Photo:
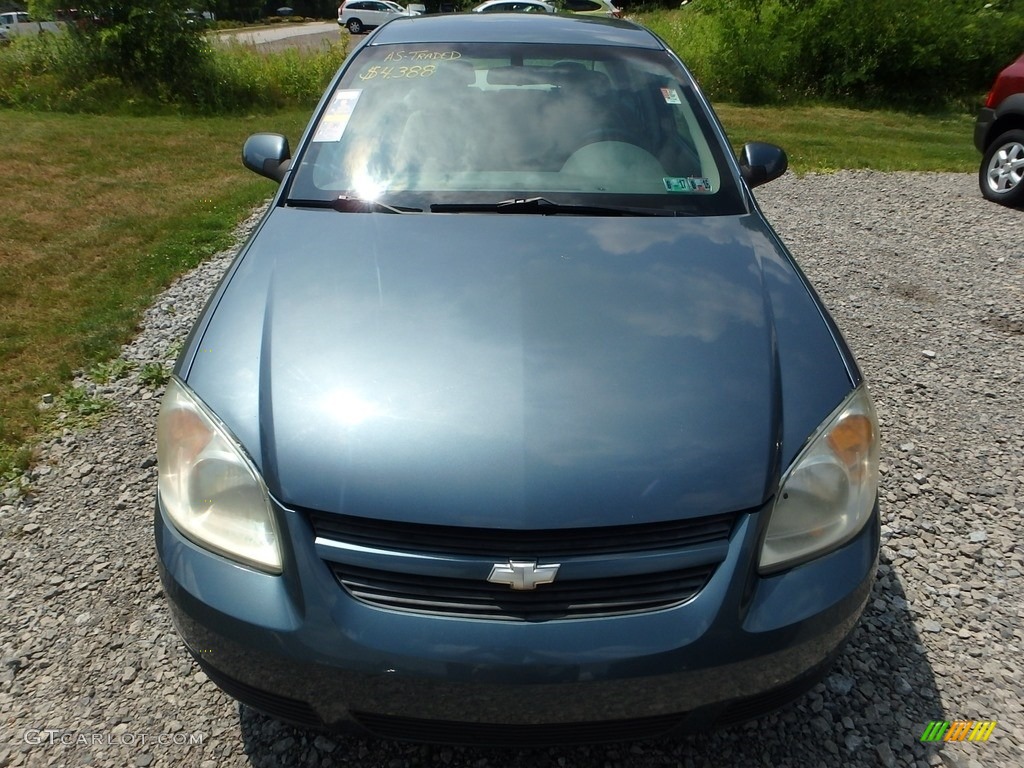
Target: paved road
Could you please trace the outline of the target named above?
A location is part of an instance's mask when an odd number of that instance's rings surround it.
[[[260,28],[249,31],[235,31],[218,33],[217,38],[222,42],[236,41],[248,45],[276,47],[295,45],[305,47],[313,40],[317,46],[325,39],[337,40],[340,35],[346,33],[333,21],[325,21],[299,24],[280,25]]]

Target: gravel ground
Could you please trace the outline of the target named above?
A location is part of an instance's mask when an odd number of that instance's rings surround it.
[[[624,745],[528,750],[487,750],[420,746],[333,737],[298,731],[240,707],[214,687],[191,661],[172,629],[157,575],[150,530],[156,470],[153,431],[159,394],[140,382],[137,372],[96,391],[117,406],[98,428],[66,433],[45,445],[26,498],[9,489],[0,500],[0,766],[338,766],[518,768],[636,768],[729,765],[800,766],[1018,766],[1024,764],[1024,685],[1020,597],[1024,557],[1020,525],[1024,496],[1024,214],[983,202],[972,175],[845,172],[799,179],[789,175],[758,192],[761,202],[843,328],[872,386],[883,427],[883,551],[874,594],[852,641],[830,675],[796,705],[753,723],[708,735]],[[125,358],[140,362],[169,360],[231,256],[223,253],[171,287],[147,313],[139,338],[124,350]],[[925,747],[918,740],[926,722],[938,719],[998,720],[990,742]]]

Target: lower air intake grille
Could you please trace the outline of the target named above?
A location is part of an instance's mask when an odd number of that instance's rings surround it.
[[[680,570],[603,579],[560,581],[540,586],[533,590],[514,591],[507,586],[487,582],[360,569],[336,563],[330,563],[332,570],[343,587],[356,599],[380,607],[404,611],[484,619],[502,619],[531,621],[616,615],[666,608],[687,601],[702,589],[715,569],[715,564]]]
[[[629,741],[655,738],[666,734],[682,724],[686,714],[663,715],[636,719],[577,723],[533,725],[514,725],[436,721],[352,712],[353,718],[370,731],[383,738],[441,743],[498,746],[548,746],[569,744]]]
[[[307,728],[319,728],[324,726],[323,721],[309,705],[304,702],[277,695],[254,687],[226,675],[199,658],[195,658],[209,679],[228,695],[252,708],[278,719]]]

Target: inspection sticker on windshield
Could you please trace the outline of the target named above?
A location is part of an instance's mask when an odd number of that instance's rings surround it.
[[[712,185],[709,179],[705,177],[664,177],[663,181],[668,192],[679,193],[709,193],[713,192]]]
[[[682,102],[676,90],[671,88],[663,87],[660,90],[667,104],[676,105],[680,105]]]
[[[356,105],[362,92],[358,89],[336,91],[319,124],[312,140],[314,142],[335,142],[341,139]]]

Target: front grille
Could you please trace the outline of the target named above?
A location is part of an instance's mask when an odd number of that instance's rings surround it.
[[[527,530],[496,529],[407,523],[313,512],[310,517],[316,536],[366,547],[391,551],[469,555],[502,559],[513,557],[551,558],[678,549],[728,539],[736,515],[726,514],[683,520],[607,527]]]
[[[448,578],[361,569],[330,562],[331,569],[344,588],[355,598],[375,606],[403,611],[485,619],[532,621],[616,615],[661,609],[677,605],[691,598],[701,590],[714,571],[715,564],[680,570],[598,579],[556,581],[531,590],[515,591],[504,585],[466,579]]]
[[[663,715],[623,720],[557,724],[517,725],[440,721],[372,714],[353,711],[351,717],[377,736],[390,739],[452,744],[498,746],[553,746],[569,744],[585,744],[640,740],[661,737],[685,723],[686,714]]]
[[[694,597],[711,578],[724,552],[737,515],[725,514],[685,520],[603,527],[530,530],[501,529],[406,523],[307,511],[316,536],[331,552],[324,560],[344,589],[354,598],[370,605],[397,611],[468,618],[538,621],[620,615],[674,607]],[[564,574],[554,582],[529,590],[513,590],[508,585],[488,583],[480,573],[480,561],[505,562],[515,558],[569,563],[576,559],[627,559],[632,555],[684,553],[688,550],[704,552],[701,558],[660,566],[674,570],[657,570],[661,558],[650,558],[652,572],[604,578],[566,578]],[[438,558],[467,558],[477,563],[473,574],[431,573],[429,561]],[[408,566],[418,558],[424,561],[422,570]],[[391,568],[388,563],[402,560],[401,568]],[[330,549],[331,541],[344,546]],[[358,549],[358,555],[345,555]]]

